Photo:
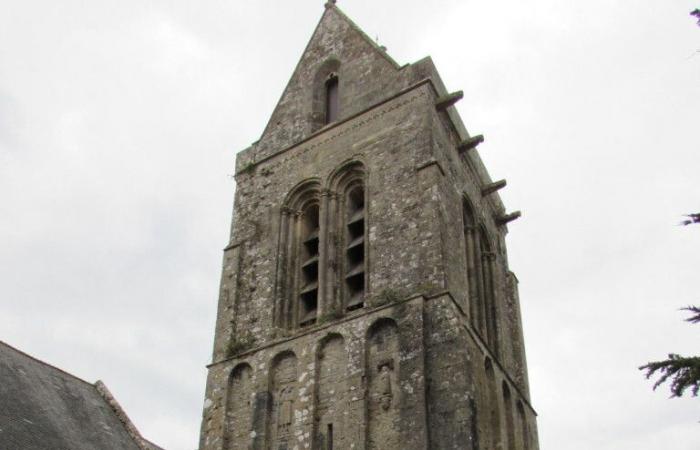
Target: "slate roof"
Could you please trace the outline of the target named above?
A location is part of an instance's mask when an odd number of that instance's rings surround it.
[[[101,381],[92,384],[26,354],[0,341],[0,449],[5,450],[147,450],[163,450],[143,439]]]

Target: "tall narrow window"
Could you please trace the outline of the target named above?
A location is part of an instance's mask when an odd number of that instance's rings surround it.
[[[319,208],[316,203],[307,207],[304,211],[301,225],[300,274],[299,326],[306,326],[315,323],[318,306],[318,296],[319,280],[318,276],[319,258]]]
[[[362,308],[364,304],[365,272],[365,213],[364,190],[361,185],[353,188],[348,192],[346,200],[346,246],[345,250],[346,264],[345,282],[347,295],[346,300],[346,310],[352,310]]]
[[[477,237],[475,234],[475,221],[473,211],[468,201],[464,197],[462,206],[463,220],[464,249],[466,264],[466,269],[465,273],[467,284],[467,297],[469,306],[472,325],[475,329],[480,329],[483,322],[482,300],[480,297],[479,277],[478,272],[479,268],[478,251],[476,247]]]
[[[325,123],[328,124],[337,121],[339,109],[339,101],[338,78],[336,74],[331,74],[327,80],[325,86],[326,91],[325,102]]]
[[[497,318],[496,311],[494,277],[494,262],[496,255],[493,251],[488,234],[484,228],[480,226],[479,233],[479,238],[481,258],[481,278],[483,309],[483,313],[484,321],[482,325],[482,332],[485,339],[494,353],[498,352]]]

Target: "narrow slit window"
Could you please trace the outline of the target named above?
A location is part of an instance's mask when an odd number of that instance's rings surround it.
[[[328,124],[337,121],[339,109],[339,100],[338,77],[333,74],[328,79],[325,86],[326,90],[326,100],[325,123]]]
[[[334,424],[330,423],[327,426],[327,450],[333,450],[334,446],[333,445],[333,425]]]

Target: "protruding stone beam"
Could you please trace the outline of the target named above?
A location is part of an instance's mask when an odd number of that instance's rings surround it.
[[[506,224],[515,220],[521,217],[521,211],[516,211],[509,214],[503,215],[499,217],[496,218],[496,223],[499,225],[506,225]]]
[[[480,144],[484,142],[484,135],[476,135],[464,140],[458,144],[457,149],[460,154],[466,152],[475,148]]]
[[[435,106],[438,111],[444,111],[449,107],[455,104],[455,103],[463,98],[463,92],[462,90],[447,94],[438,98],[435,103]]]
[[[506,187],[507,183],[504,179],[489,184],[483,187],[482,186],[481,192],[482,196],[486,196],[499,190],[505,187]]]

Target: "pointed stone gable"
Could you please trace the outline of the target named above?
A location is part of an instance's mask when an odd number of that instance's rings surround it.
[[[334,5],[329,3],[307,46],[256,147],[255,160],[261,159],[298,142],[323,127],[323,91],[326,78],[330,72],[337,73],[339,81],[340,103],[339,120],[348,117],[394,94],[407,84],[400,79],[402,70],[393,60]]]

